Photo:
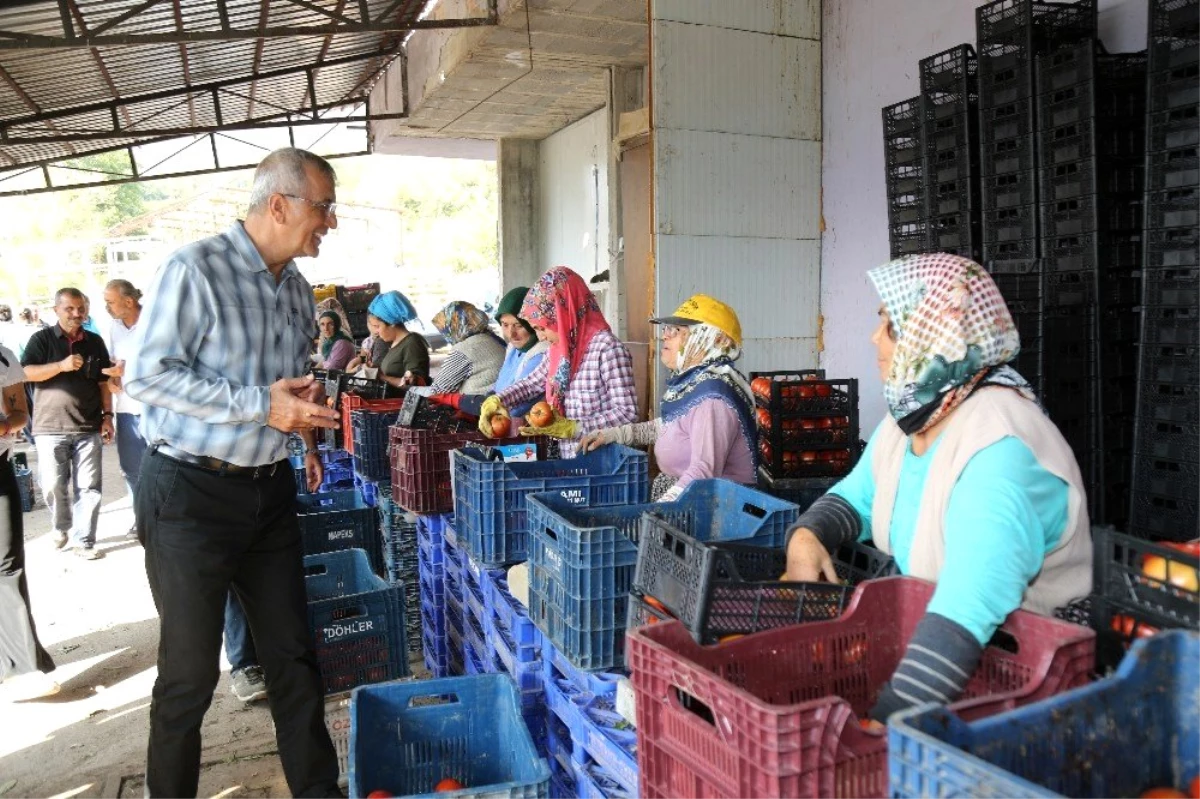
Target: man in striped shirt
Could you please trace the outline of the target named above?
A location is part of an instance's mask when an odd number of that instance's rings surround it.
[[[312,153],[290,148],[271,153],[256,170],[248,214],[224,233],[180,248],[158,269],[140,325],[138,357],[127,364],[124,387],[129,396],[144,404],[140,431],[150,447],[142,463],[135,517],[145,551],[148,579],[160,618],[158,675],[152,696],[146,784],[148,796],[195,796],[198,788],[202,720],[216,686],[226,597],[232,586],[248,617],[267,682],[280,756],[289,787],[295,796],[337,796],[338,761],[324,723],[323,689],[307,619],[300,533],[295,511],[295,481],[287,457],[288,432],[297,431],[305,438],[308,484],[315,492],[323,477],[313,429],[337,427],[337,413],[323,406],[311,375],[302,378],[315,329],[313,293],[292,259],[318,255],[322,237],[336,225],[333,167]]]

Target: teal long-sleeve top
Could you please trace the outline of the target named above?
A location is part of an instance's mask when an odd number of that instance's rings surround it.
[[[1011,435],[975,453],[963,470],[951,494],[945,517],[945,559],[928,612],[939,614],[963,626],[984,646],[1007,616],[1020,606],[1026,587],[1041,569],[1046,554],[1054,549],[1066,528],[1068,513],[1068,484],[1040,466],[1029,446]],[[909,558],[928,471],[941,440],[940,436],[921,457],[913,453],[910,440],[904,456],[889,533],[893,556],[902,574],[909,574]],[[861,540],[871,539],[871,513],[876,488],[871,466],[878,428],[854,470],[830,490],[848,502],[862,518]]]

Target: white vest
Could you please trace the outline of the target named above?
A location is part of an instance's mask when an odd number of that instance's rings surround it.
[[[1070,448],[1053,422],[1033,403],[1011,389],[991,385],[977,391],[953,411],[942,432],[924,484],[909,561],[910,575],[937,582],[945,558],[945,517],[951,494],[965,466],[976,453],[1005,437],[1013,435],[1030,448],[1039,465],[1068,484],[1068,509],[1066,526],[1055,548],[1045,556],[1043,566],[1025,591],[1021,608],[1045,615],[1091,592],[1093,552],[1085,494],[1079,467]],[[889,532],[901,468],[909,439],[890,416],[882,423],[871,463],[875,484],[875,496],[872,511],[872,532],[875,546],[890,554]]]

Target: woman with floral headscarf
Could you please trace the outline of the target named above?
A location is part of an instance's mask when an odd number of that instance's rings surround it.
[[[471,394],[487,392],[492,390],[504,358],[504,343],[490,331],[488,316],[469,302],[455,301],[450,303],[432,319],[433,324],[446,338],[452,347],[432,385],[422,393],[438,393],[461,392]]]
[[[902,573],[937,582],[935,592],[900,664],[870,714],[881,723],[894,711],[922,702],[950,703],[961,695],[995,629],[1017,608],[1048,615],[1091,592],[1092,552],[1087,505],[1080,471],[1069,445],[1035,399],[1029,385],[1009,364],[1021,347],[1009,310],[991,278],[977,263],[955,255],[929,254],[898,259],[869,272],[882,301],[879,324],[872,337],[890,413],[876,429],[857,467],[800,517],[787,543],[788,580],[837,579],[829,554],[846,541],[871,538],[879,549],[893,555]]]
[[[745,484],[756,483],[754,445],[753,402],[748,383],[732,363],[741,356],[741,324],[732,307],[700,293],[686,300],[671,316],[650,321],[659,326],[662,345],[659,359],[672,372],[661,405],[662,417],[650,421],[595,431],[585,436],[580,445],[585,452],[610,443],[638,446],[654,445],[655,457],[661,471],[651,490],[653,501],[674,501],[693,480],[705,478],[724,478]]]
[[[523,427],[520,432],[527,435],[548,435],[562,440],[561,453],[566,458],[575,454],[577,439],[595,430],[632,422],[637,415],[631,356],[625,346],[613,335],[594,296],[580,276],[563,265],[548,270],[527,293],[520,315],[533,326],[539,339],[549,343],[550,349],[544,361],[527,377],[482,402],[479,430],[490,438],[492,415],[510,416],[508,409],[543,395],[556,416],[550,425],[540,428]]]
[[[389,344],[389,348],[378,364],[378,379],[395,387],[404,387],[412,385],[424,385],[428,382],[430,363],[429,346],[423,337],[408,330],[406,324],[418,319],[416,310],[406,296],[398,291],[389,291],[375,297],[368,307],[368,317],[376,320],[380,338]]]

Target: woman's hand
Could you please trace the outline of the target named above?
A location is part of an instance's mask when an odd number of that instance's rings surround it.
[[[810,529],[801,527],[795,530],[787,547],[787,570],[785,574],[785,581],[804,582],[818,582],[822,576],[830,583],[838,583],[839,579],[829,553]]]
[[[509,415],[498,395],[491,395],[484,400],[480,408],[478,428],[481,434],[488,438],[493,438],[491,423],[493,416],[498,415],[508,417]]]
[[[614,428],[605,428],[588,433],[580,440],[579,449],[580,452],[589,452],[606,445],[617,442]]]
[[[578,422],[556,414],[550,424],[541,427],[525,426],[518,428],[519,433],[524,436],[546,436],[567,441],[576,437],[578,429]]]

